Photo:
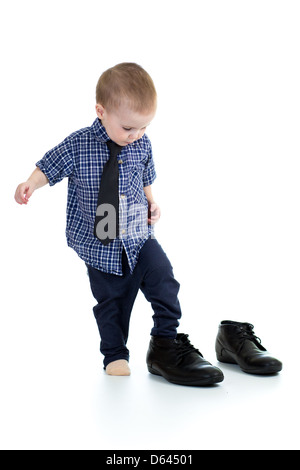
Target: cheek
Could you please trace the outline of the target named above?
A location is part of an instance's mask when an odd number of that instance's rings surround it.
[[[121,129],[120,131],[119,129],[119,134],[120,138],[124,139],[122,140],[127,140],[129,137],[130,132],[129,134],[129,132],[124,130],[125,129]]]
[[[126,132],[122,129],[121,129],[118,127],[114,127],[113,130],[112,134],[117,138],[120,140],[123,140],[125,138],[126,134]]]

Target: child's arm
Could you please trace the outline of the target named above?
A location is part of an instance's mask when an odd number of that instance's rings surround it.
[[[148,224],[153,225],[160,219],[161,213],[159,206],[154,202],[154,199],[152,193],[152,189],[151,185],[149,186],[144,187],[144,191],[147,199],[148,201],[149,213],[148,220]]]
[[[49,180],[41,170],[37,167],[29,178],[26,182],[20,184],[17,188],[15,194],[15,199],[18,204],[27,204],[31,196],[35,190],[40,188],[48,184]]]

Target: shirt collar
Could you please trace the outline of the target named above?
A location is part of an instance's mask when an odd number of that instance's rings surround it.
[[[92,126],[93,131],[97,140],[101,142],[106,142],[110,140],[110,139],[106,131],[99,118],[98,119],[97,117]]]

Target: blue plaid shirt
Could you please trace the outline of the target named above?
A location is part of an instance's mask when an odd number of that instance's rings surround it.
[[[131,272],[135,268],[141,248],[152,233],[153,228],[147,224],[148,204],[143,188],[152,184],[156,177],[150,139],[145,135],[134,143],[122,148],[121,154],[117,157],[119,162],[120,228],[120,236],[105,247],[94,235],[94,227],[101,177],[104,165],[110,157],[109,151],[106,143],[110,138],[98,117],[91,127],[84,128],[70,135],[60,144],[51,150],[36,164],[47,177],[51,187],[68,176],[67,226],[66,233],[68,245],[76,251],[80,258],[93,267],[107,273],[122,275],[122,250],[126,251]]]

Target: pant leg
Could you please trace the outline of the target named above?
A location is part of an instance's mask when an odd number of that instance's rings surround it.
[[[100,350],[104,357],[104,368],[112,361],[120,359],[129,359],[129,351],[126,347],[131,313],[139,288],[141,289],[147,299],[151,304],[154,311],[153,320],[155,325],[150,333],[154,336],[159,336],[171,338],[176,338],[177,330],[181,316],[181,310],[178,298],[180,285],[174,278],[172,266],[166,255],[156,240],[150,238],[142,248],[136,268],[132,275],[130,272],[125,251],[123,251],[123,276],[118,276],[102,272],[87,265],[92,291],[94,296],[98,303],[94,308],[94,313],[97,323],[101,339]]]
[[[151,332],[151,336],[158,336],[171,338],[175,338],[177,334],[177,330],[181,316],[181,309],[178,296],[180,285],[174,277],[172,266],[166,254],[156,239],[149,239],[141,250],[139,259],[137,269],[142,271],[142,281],[140,287],[146,298],[151,303],[154,313],[153,318],[154,326]]]
[[[93,309],[95,318],[97,323],[101,339],[100,350],[104,357],[104,367],[106,367],[109,363],[119,359],[129,360],[129,352],[126,346],[128,338],[129,325],[132,308],[139,289],[139,281],[135,279],[131,276],[126,256],[124,250],[123,255],[123,276],[118,276],[111,274],[104,273],[92,267],[87,265],[92,292],[98,303]]]

